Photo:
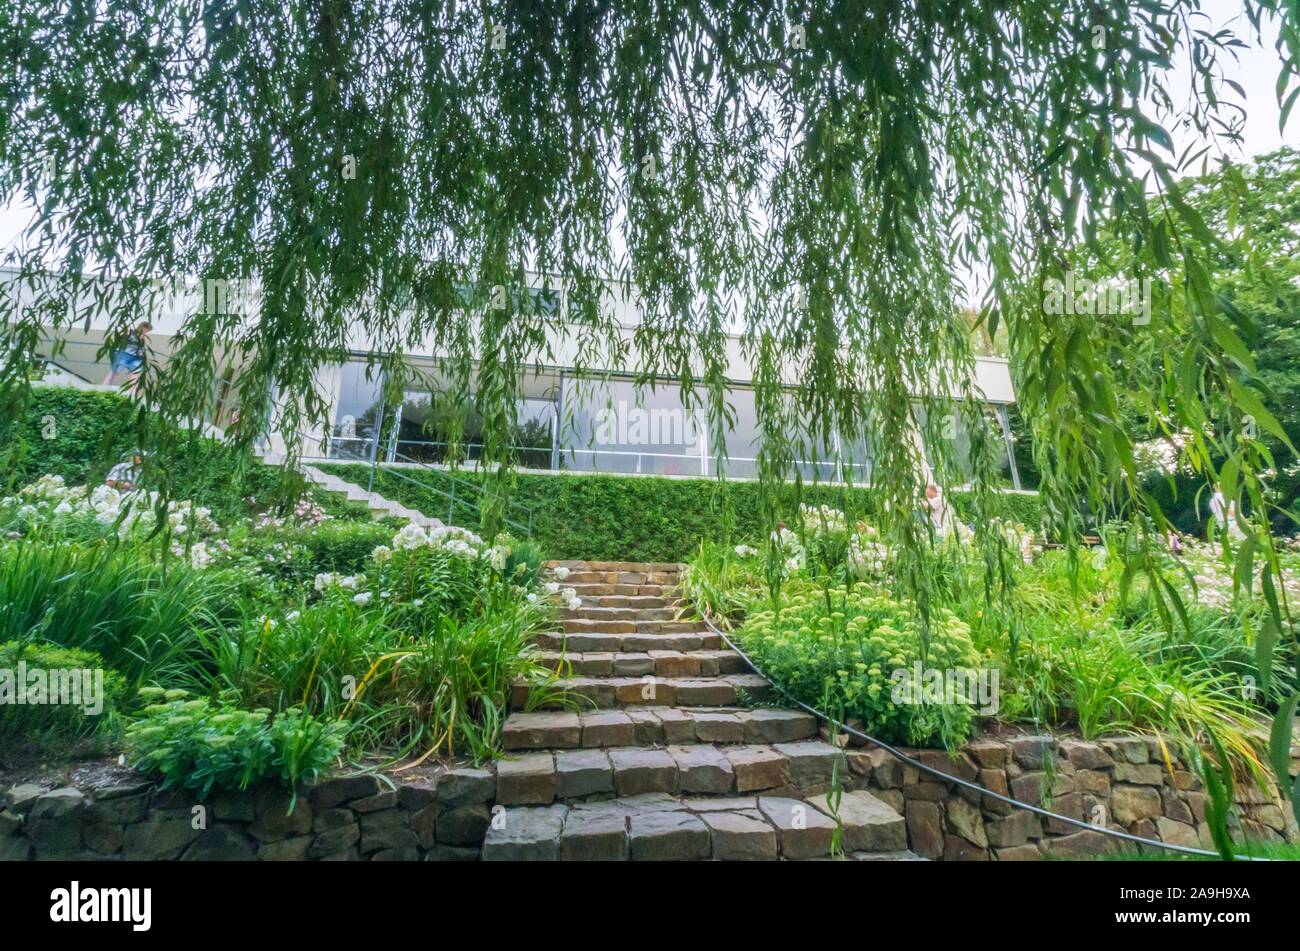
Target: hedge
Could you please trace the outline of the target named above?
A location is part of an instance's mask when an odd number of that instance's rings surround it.
[[[70,484],[99,484],[111,466],[122,460],[135,445],[134,428],[140,406],[119,393],[63,387],[35,387],[24,417],[8,432],[14,436],[4,450],[1,495],[46,474],[60,475]],[[300,478],[286,479],[282,468],[265,465],[249,453],[241,453],[195,430],[183,433],[179,449],[164,460],[173,498],[188,498],[211,508],[219,521],[247,510],[245,499],[253,497],[255,509],[298,500],[305,489]],[[365,509],[326,493],[311,493],[333,516],[369,517]]]
[[[758,483],[750,482],[560,473],[552,474],[516,473],[508,517],[524,522],[523,506],[533,508],[533,536],[550,558],[571,559],[658,561],[686,561],[705,537],[752,541],[762,536]],[[445,521],[448,514],[448,497],[435,489],[450,490],[449,473],[433,469],[403,469],[404,479],[381,466],[375,476],[376,492]],[[804,502],[842,507],[846,491],[858,494],[857,508],[866,508],[871,490],[819,485],[803,486]],[[1035,528],[1042,521],[1038,496],[1011,494],[1004,496],[1013,517]],[[330,463],[319,467],[364,486],[368,483],[369,466],[355,463]],[[474,528],[479,526],[478,509],[459,501],[452,512],[452,523]],[[968,499],[954,493],[953,506],[960,514],[966,510]],[[482,474],[459,472],[458,479],[482,482]],[[785,498],[786,507],[793,508],[793,497]],[[458,497],[467,493],[459,486]]]

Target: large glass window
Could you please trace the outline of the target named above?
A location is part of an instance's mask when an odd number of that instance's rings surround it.
[[[328,454],[335,458],[370,459],[374,434],[382,413],[381,400],[382,383],[377,369],[372,371],[373,377],[368,379],[366,363],[357,361],[344,364],[340,369],[339,397],[336,406]]]
[[[702,457],[705,435],[700,413],[683,408],[678,386],[663,386],[638,392],[632,381],[616,380],[607,384],[570,379],[565,382],[563,401],[565,418],[562,422],[560,467],[577,470],[670,475],[703,475]]]
[[[756,460],[760,445],[760,429],[757,419],[754,390],[747,388],[735,388],[728,391],[725,398],[728,415],[735,414],[725,438],[726,458],[725,462],[718,460],[720,453],[714,452],[710,465],[720,465],[725,476],[739,478],[756,478],[758,474]]]
[[[431,389],[410,389],[405,392],[398,419],[398,432],[394,454],[396,462],[447,463],[451,449],[450,438],[456,427],[452,426],[457,412],[463,417],[458,443],[459,457],[466,462],[476,462],[482,459],[482,419],[471,409],[452,409]],[[553,400],[528,397],[519,403],[517,419],[510,441],[518,466],[547,469],[551,468],[555,409]]]

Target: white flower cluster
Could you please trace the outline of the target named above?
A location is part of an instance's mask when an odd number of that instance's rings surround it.
[[[754,547],[743,544],[739,544],[735,546],[734,551],[738,557],[745,558],[756,556],[760,554],[760,550]]]
[[[456,526],[439,526],[427,528],[412,522],[404,526],[395,534],[392,544],[392,549],[409,551],[424,547],[445,550],[452,554],[470,559],[479,557],[486,550],[483,540],[472,532]]]
[[[993,518],[987,524],[988,530],[1002,535],[1010,546],[1019,549],[1023,560],[1027,564],[1032,563],[1036,555],[1042,552],[1042,546],[1037,542],[1033,533],[1029,531],[1023,523],[997,518]]]
[[[552,581],[544,584],[543,589],[547,595],[558,596],[568,610],[578,610],[583,602],[577,596],[575,589],[571,587],[561,588],[559,582]],[[569,574],[566,569],[565,578]],[[557,577],[559,569],[556,569]]]
[[[866,526],[864,531],[850,534],[847,557],[850,570],[857,579],[884,578],[889,560],[889,550],[882,542],[872,540],[877,534],[874,528]]]
[[[365,585],[366,579],[365,574],[360,574],[351,576],[332,573],[318,573],[314,579],[314,590],[319,593],[331,587],[336,587],[346,590],[354,590]]]
[[[805,530],[815,535],[823,533],[832,534],[847,532],[847,522],[844,513],[828,505],[814,506],[801,503],[800,512]]]
[[[796,533],[783,525],[772,531],[772,540],[781,551],[782,555],[782,561],[785,571],[789,573],[803,569],[806,564],[806,552]]]
[[[261,513],[252,520],[252,526],[256,529],[278,528],[290,525],[310,527],[333,519],[324,509],[309,499],[303,499],[297,503],[291,515],[284,517],[273,515],[270,510]],[[257,500],[251,498],[246,500],[251,504]]]
[[[33,483],[20,489],[16,496],[0,499],[0,507],[17,507],[17,515],[27,521],[35,521],[53,516],[91,517],[102,526],[110,526],[120,521],[118,532],[123,537],[135,530],[151,530],[156,526],[158,493],[149,491],[121,492],[109,486],[67,486],[63,478],[56,475],[45,475]],[[209,508],[194,505],[190,500],[172,500],[166,506],[168,524],[172,535],[209,535],[220,531],[220,527],[212,518]]]

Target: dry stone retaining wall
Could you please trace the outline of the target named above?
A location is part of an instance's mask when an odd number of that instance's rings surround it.
[[[19,783],[0,797],[0,860],[53,859],[118,860],[476,860],[497,806],[497,776],[493,768],[459,767],[396,781],[395,789],[371,774],[327,779],[302,790],[291,812],[289,792],[273,788],[211,795],[197,824],[194,795],[128,777],[82,788]],[[1090,742],[1046,736],[1017,736],[972,741],[953,757],[936,750],[907,751],[919,761],[1017,799],[1077,819],[1176,844],[1211,847],[1204,818],[1206,798],[1198,778],[1177,761],[1170,770],[1154,738],[1122,737]],[[934,777],[878,749],[848,749],[847,787],[868,790],[906,818],[907,846],[920,857],[938,860],[1033,860],[1049,856],[1071,858],[1095,856],[1124,847],[1118,840],[1029,812]],[[1239,783],[1237,797],[1241,834],[1265,843],[1297,839],[1296,823],[1285,801]],[[1292,776],[1300,769],[1300,750],[1293,749]]]
[[[920,762],[1025,803],[1039,805],[1061,815],[1172,844],[1213,848],[1204,818],[1206,798],[1199,778],[1176,760],[1168,767],[1155,737],[1112,737],[1095,742],[1046,736],[1017,736],[971,741],[954,757],[937,750],[905,751]],[[878,749],[849,750],[849,765],[858,787],[869,789],[905,816],[910,848],[924,858],[948,860],[1037,860],[1049,855],[1069,858],[1094,856],[1135,846],[1108,836],[1037,815],[957,785],[944,782]],[[1260,842],[1295,841],[1298,832],[1288,800],[1238,783],[1236,799],[1241,822],[1238,833]],[[1293,748],[1291,774],[1300,769],[1300,750]]]

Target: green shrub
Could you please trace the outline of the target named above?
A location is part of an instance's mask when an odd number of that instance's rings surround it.
[[[267,709],[249,711],[203,699],[184,699],[184,692],[143,689],[141,695],[164,700],[146,708],[142,717],[129,726],[125,735],[135,768],[145,774],[162,776],[164,788],[178,787],[193,791],[201,801],[212,789],[241,790],[264,781],[275,781],[295,791],[299,783],[313,780],[330,766],[342,750],[347,724],[323,721],[293,709],[274,715]]]
[[[870,586],[860,583],[848,591],[806,588],[784,594],[778,611],[768,607],[751,614],[738,631],[739,642],[758,667],[790,696],[834,715],[861,719],[864,732],[887,742],[955,747],[968,738],[976,708],[959,698],[941,697],[934,703],[926,694],[908,696],[905,685],[922,657],[922,640],[910,605],[875,593]],[[976,673],[981,664],[965,623],[946,611],[933,618],[923,671]]]
[[[659,561],[687,561],[702,540],[758,543],[765,535],[757,482],[561,473],[550,474],[515,473],[508,517],[526,522],[525,506],[533,510],[533,537],[551,558]],[[374,488],[384,496],[446,521],[448,510],[449,474],[437,469],[404,469],[402,479],[378,469]],[[844,500],[851,495],[856,512],[868,511],[873,502],[870,490],[821,485],[804,485],[803,503],[844,507]],[[1041,509],[1037,495],[1009,494],[1002,496],[1011,517],[1033,528],[1041,523]],[[479,509],[462,501],[466,491],[458,486],[452,523],[478,529]],[[364,485],[370,476],[365,464],[327,463],[319,467]],[[791,485],[782,504],[791,521],[798,516],[798,505]],[[948,493],[959,516],[969,512],[969,499],[961,492]],[[484,475],[461,471],[456,477],[482,482]],[[412,482],[412,478],[426,483],[427,488]]]
[[[61,476],[70,484],[100,485],[107,471],[139,443],[135,431],[140,406],[121,394],[62,387],[35,387],[25,415],[12,429],[12,436],[0,458],[6,481],[0,490],[9,490],[47,474]],[[267,466],[249,452],[240,452],[195,430],[174,432],[174,444],[152,474],[167,479],[170,498],[188,498],[211,509],[220,522],[247,511],[251,497],[254,508],[291,507],[308,489],[300,476],[277,466]],[[356,517],[359,511],[352,505],[312,492],[335,517]],[[145,487],[163,488],[156,482]]]
[[[40,741],[81,738],[94,733],[110,720],[121,704],[125,690],[124,680],[118,673],[107,669],[103,658],[93,652],[62,648],[43,643],[10,641],[0,644],[0,737],[18,737]],[[62,694],[62,703],[51,703],[51,692],[70,688],[76,703],[69,703],[69,694]],[[39,683],[42,699],[35,699],[32,691]],[[91,683],[87,684],[82,671],[91,671]]]

